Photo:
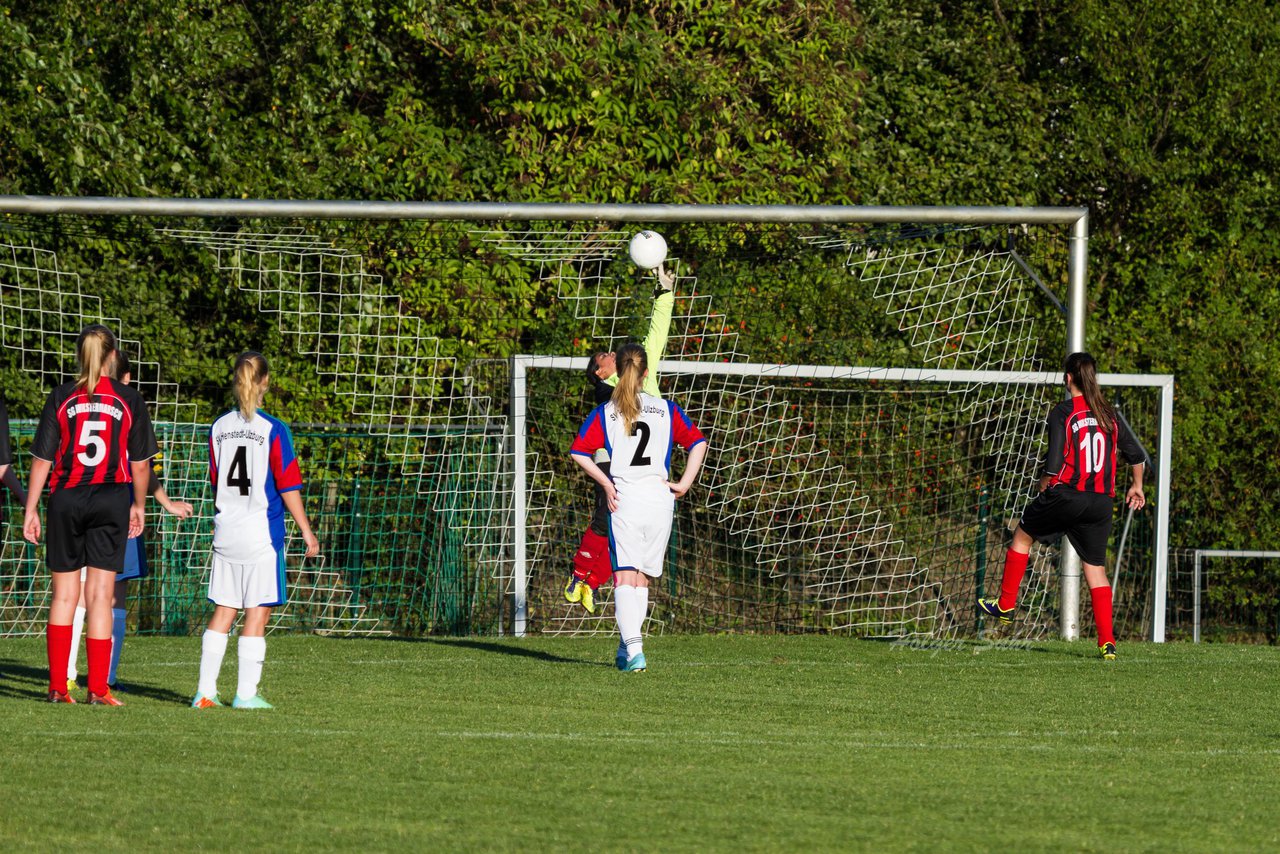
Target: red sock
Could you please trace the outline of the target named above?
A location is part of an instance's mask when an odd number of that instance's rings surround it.
[[[1114,643],[1112,604],[1112,588],[1108,585],[1090,588],[1091,601],[1098,632],[1098,640],[1099,646],[1108,643]]]
[[[107,681],[109,670],[112,645],[112,638],[101,639],[89,638],[86,641],[87,673],[88,691],[100,696],[106,694],[109,690]]]
[[[1019,588],[1026,571],[1030,553],[1019,553],[1012,549],[1007,550],[1001,585],[1001,593],[998,604],[1002,610],[1010,610],[1016,605]]]
[[[71,648],[72,626],[68,625],[56,625],[51,623],[47,625],[46,636],[50,689],[64,694],[67,690],[67,666]]]

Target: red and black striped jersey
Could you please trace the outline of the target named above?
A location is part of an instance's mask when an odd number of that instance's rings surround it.
[[[127,483],[132,481],[130,462],[147,461],[158,453],[158,445],[145,403],[138,391],[104,375],[91,395],[77,389],[75,382],[56,387],[50,394],[43,409],[31,450],[33,456],[52,463],[49,485],[50,491],[90,484]]]
[[[1077,490],[1114,496],[1117,449],[1129,465],[1141,463],[1145,457],[1140,446],[1124,424],[1116,418],[1109,431],[1103,430],[1082,394],[1058,404],[1050,413],[1047,426],[1049,443],[1041,473],[1051,477],[1050,487],[1063,483]]]

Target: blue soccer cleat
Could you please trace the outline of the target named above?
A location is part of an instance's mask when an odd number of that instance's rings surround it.
[[[626,660],[622,668],[622,672],[642,672],[646,670],[646,661],[643,653],[637,653],[636,655]]]
[[[978,608],[981,613],[996,618],[1001,624],[1010,624],[1016,608],[1004,609],[1000,608],[998,599],[978,598]]]

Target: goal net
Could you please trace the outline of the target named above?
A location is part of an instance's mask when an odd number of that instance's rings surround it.
[[[290,604],[276,612],[274,626],[353,634],[528,631],[612,632],[609,603],[593,618],[557,598],[590,508],[590,489],[568,461],[567,444],[591,405],[581,369],[588,354],[645,334],[655,280],[626,261],[626,242],[638,225],[540,221],[195,218],[135,216],[9,216],[0,234],[0,330],[20,475],[32,423],[49,388],[75,375],[74,338],[86,323],[107,322],[134,356],[137,384],[151,405],[164,455],[162,478],[169,493],[195,503],[196,518],[180,523],[152,508],[147,542],[153,579],[140,585],[131,613],[142,630],[184,632],[202,623],[211,531],[204,431],[224,402],[230,361],[241,348],[261,349],[272,359],[274,409],[293,423],[323,559],[303,562],[295,542],[289,557]],[[840,631],[867,636],[955,636],[979,629],[972,602],[983,584],[996,585],[1009,526],[1031,495],[1046,413],[1062,392],[1043,376],[1059,369],[1067,335],[1059,304],[1067,254],[1061,230],[1047,227],[680,222],[664,225],[677,294],[660,383],[707,431],[713,451],[700,486],[680,504],[664,581],[649,631]],[[0,560],[0,632],[40,631],[49,592],[42,551],[21,541],[20,516],[11,503]],[[1118,625],[1132,636],[1150,630],[1156,513],[1136,519],[1117,590]],[[1037,549],[1017,634],[1040,637],[1058,624],[1056,548]],[[1159,391],[1137,383],[1113,394],[1148,448],[1161,441]],[[822,366],[878,365],[891,370],[810,369]]]

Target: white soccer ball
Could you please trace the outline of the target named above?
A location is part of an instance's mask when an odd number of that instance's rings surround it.
[[[630,242],[629,249],[629,255],[634,264],[640,268],[646,270],[654,269],[665,261],[667,254],[667,245],[665,239],[655,231],[645,230],[637,233]]]

